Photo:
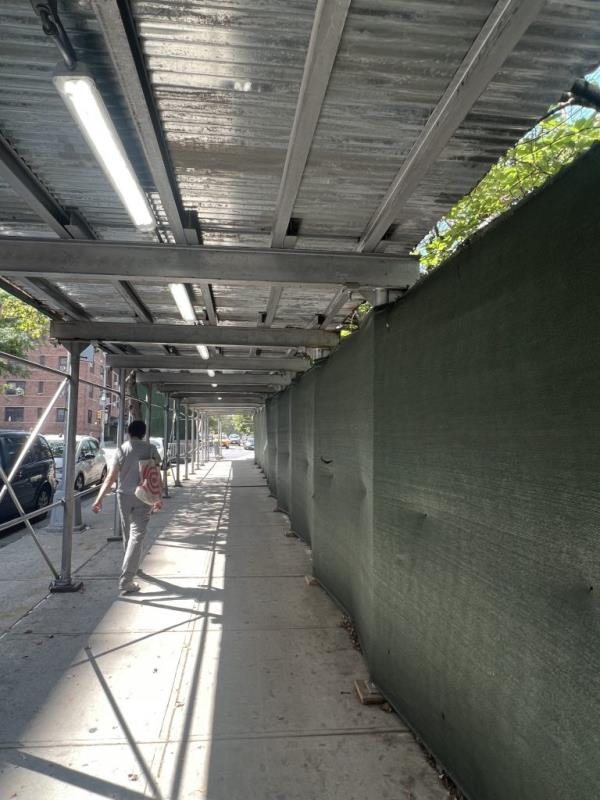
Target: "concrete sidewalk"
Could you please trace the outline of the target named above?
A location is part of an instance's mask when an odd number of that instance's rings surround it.
[[[240,450],[234,460],[214,463],[174,492],[162,513],[153,517],[150,548],[144,560],[141,595],[117,597],[116,580],[122,551],[118,543],[100,547],[77,571],[86,583],[82,594],[47,596],[0,640],[0,800],[79,800],[86,798],[189,800],[365,800],[440,800],[448,796],[407,729],[394,714],[359,704],[353,690],[353,679],[367,676],[366,666],[340,625],[341,613],[320,587],[307,585],[304,576],[311,571],[308,547],[294,537],[286,537],[288,519],[276,512],[261,473]]]

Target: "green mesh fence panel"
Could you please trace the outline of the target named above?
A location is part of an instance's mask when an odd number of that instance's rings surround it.
[[[309,525],[315,574],[356,620],[373,677],[403,717],[417,732],[473,800],[595,800],[600,797],[598,761],[600,705],[600,612],[599,600],[600,448],[597,443],[600,339],[597,196],[600,183],[600,151],[596,148],[553,183],[486,232],[393,307],[372,317],[368,326],[343,343],[322,366],[303,377],[292,389],[292,526]],[[306,465],[296,459],[304,391],[310,414],[311,382],[314,390],[313,446],[314,484],[312,510]],[[272,413],[268,450],[275,446]]]
[[[306,541],[311,542],[314,482],[314,404],[316,380],[320,368],[313,368],[291,387],[291,469],[292,473],[290,507],[290,513],[293,530]]]
[[[277,430],[276,475],[278,508],[290,514],[290,471],[291,467],[290,460],[290,413],[291,397],[289,389],[280,393],[277,397],[278,426]]]
[[[272,494],[277,495],[277,477],[276,473],[277,461],[278,431],[278,396],[276,395],[267,401],[266,406],[266,434],[267,438],[266,455],[266,475],[268,484]]]
[[[374,503],[375,509],[374,582],[377,625],[370,656],[377,681],[476,800],[571,800],[600,797],[598,762],[600,703],[600,609],[597,598],[600,449],[591,432],[598,429],[600,322],[599,313],[598,222],[589,215],[596,206],[600,181],[600,151],[595,152],[461,253],[395,309],[377,318]]]
[[[255,462],[265,471],[265,458],[267,442],[266,431],[266,413],[264,407],[260,407],[257,411],[254,418],[254,443],[255,447],[254,451],[255,455]]]
[[[373,323],[369,320],[364,328],[336,350],[317,374],[314,407],[314,497],[312,542],[314,573],[358,623],[363,636],[368,636],[372,589],[372,463],[373,377]]]

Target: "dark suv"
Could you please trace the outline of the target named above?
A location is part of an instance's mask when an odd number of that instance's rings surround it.
[[[52,502],[56,484],[55,462],[49,446],[44,437],[38,435],[32,445],[24,461],[11,483],[17,497],[25,512],[43,508]],[[0,430],[0,460],[4,471],[8,474],[29,434],[22,432]],[[10,495],[6,492],[0,504],[0,522],[10,520],[19,514]],[[4,484],[0,479],[0,491]]]

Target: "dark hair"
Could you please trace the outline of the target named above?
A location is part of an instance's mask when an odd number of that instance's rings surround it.
[[[146,423],[142,420],[135,420],[129,424],[127,429],[129,436],[141,439],[145,437],[146,431]]]

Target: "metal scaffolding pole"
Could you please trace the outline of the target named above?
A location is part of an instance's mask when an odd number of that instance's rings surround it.
[[[183,407],[184,415],[184,465],[184,481],[189,479],[188,463],[189,455],[188,445],[189,447],[189,412],[188,407],[185,403]]]
[[[117,402],[118,406],[117,429],[117,438],[116,443],[118,448],[123,444],[124,438],[125,393],[125,370],[121,368],[116,371],[118,382]],[[114,515],[113,524],[113,536],[107,538],[107,541],[121,541],[122,537],[121,522],[116,493],[115,495]]]
[[[176,461],[175,480],[175,486],[180,487],[181,485],[180,465],[181,455],[180,430],[180,423],[181,403],[179,399],[174,399],[174,406],[175,412],[174,416],[175,456]]]
[[[194,473],[196,468],[195,459],[196,431],[196,425],[195,412],[193,408],[189,409],[190,419],[190,472]]]
[[[163,497],[167,498],[169,497],[168,486],[168,475],[169,453],[169,421],[170,397],[167,393],[165,400],[163,418],[163,448],[164,452],[163,465]]]
[[[151,398],[152,386],[149,384],[145,384],[146,398],[146,414],[145,412],[146,432],[145,439],[148,443],[150,439],[151,430],[152,414],[152,407]]]
[[[74,489],[78,403],[80,360],[80,356],[87,343],[81,342],[66,342],[65,346],[69,353],[69,374],[67,404],[67,422],[63,461],[64,499],[65,507],[63,525],[61,563],[60,576],[50,584],[50,592],[72,592],[80,590],[83,585],[82,581],[73,581],[71,573],[72,565],[72,548],[73,528],[75,517],[75,493]]]
[[[203,412],[203,422],[206,435],[205,435],[203,444],[204,450],[204,458],[203,460],[207,462],[210,461],[210,418],[207,412]]]
[[[198,470],[204,463],[204,458],[202,458],[202,450],[206,436],[206,432],[204,429],[202,414],[198,411],[198,445],[196,455]]]
[[[222,444],[222,420],[220,414],[217,418],[217,445],[215,449],[217,459],[222,459],[222,454],[221,450]]]

